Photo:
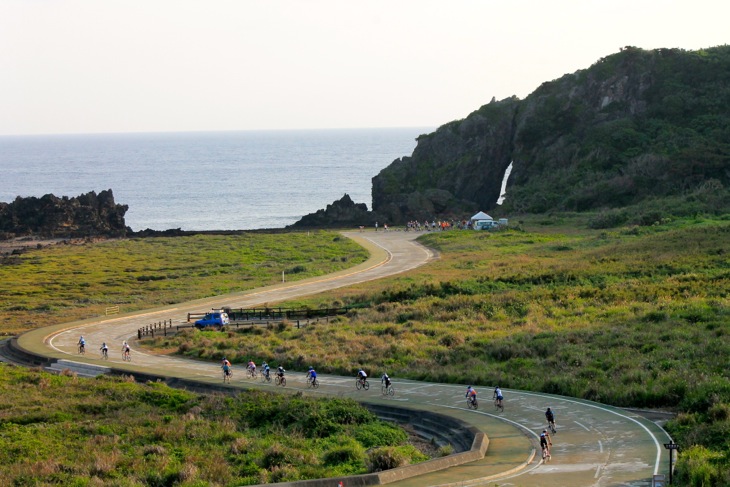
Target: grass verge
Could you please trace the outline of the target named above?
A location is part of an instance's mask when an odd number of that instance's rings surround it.
[[[396,466],[422,461],[428,458],[408,443],[408,435],[403,429],[377,420],[373,414],[349,399],[312,399],[301,396],[248,391],[235,396],[201,395],[170,388],[160,383],[136,384],[129,378],[79,379],[70,374],[57,375],[0,364],[0,466],[3,485],[126,486],[235,486],[366,473],[388,462],[396,462]]]

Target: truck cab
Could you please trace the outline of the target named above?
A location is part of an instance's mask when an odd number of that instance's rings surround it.
[[[474,230],[489,230],[496,227],[499,224],[493,220],[478,220],[474,222],[473,227]]]
[[[195,322],[194,326],[200,330],[216,328],[220,329],[224,326],[230,323],[227,313],[221,310],[213,310],[210,312],[206,313],[204,317],[196,321]]]

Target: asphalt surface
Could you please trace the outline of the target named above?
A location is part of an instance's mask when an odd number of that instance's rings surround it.
[[[440,384],[394,379],[396,394],[392,397],[382,397],[378,378],[372,378],[370,391],[356,391],[353,377],[320,375],[321,386],[316,390],[307,387],[304,373],[288,371],[286,391],[303,391],[308,394],[350,397],[363,401],[390,403],[452,415],[478,427],[490,437],[489,450],[483,460],[392,484],[399,487],[489,485],[562,487],[581,486],[650,486],[652,474],[668,473],[669,456],[662,444],[670,441],[666,432],[654,423],[634,413],[592,402],[525,391],[505,390],[505,411],[500,413],[491,404],[491,388],[476,388],[480,395],[480,408],[475,411],[468,410],[464,399],[465,385]],[[370,249],[372,256],[369,261],[354,268],[323,277],[154,309],[146,312],[88,320],[30,331],[19,338],[20,347],[51,357],[136,371],[197,380],[206,383],[222,383],[219,365],[175,357],[155,355],[132,347],[132,363],[122,362],[121,343],[125,340],[135,343],[138,328],[163,320],[184,321],[188,314],[226,306],[238,308],[278,302],[401,273],[425,264],[438,256],[415,242],[418,232],[369,232],[345,233]],[[542,462],[538,442],[538,435],[546,426],[543,412],[550,406],[555,412],[558,430],[553,439],[552,456],[549,462]],[[281,387],[246,377],[244,368],[235,366],[231,387],[254,387],[283,391]],[[83,334],[87,342],[87,353],[81,357],[77,352],[77,340]],[[102,342],[107,342],[110,350],[109,360],[101,360],[98,350]]]

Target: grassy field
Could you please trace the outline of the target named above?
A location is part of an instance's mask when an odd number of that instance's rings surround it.
[[[0,267],[0,335],[13,335],[31,328],[103,315],[106,307],[119,305],[123,312],[182,302],[193,299],[245,290],[280,282],[283,271],[289,281],[325,274],[356,265],[367,259],[367,251],[333,231],[277,234],[254,233],[231,236],[202,236],[116,240],[79,246],[59,245],[4,258]]]
[[[177,349],[183,356],[214,357],[222,352],[287,364],[293,368],[306,363],[325,373],[353,374],[361,365],[376,373],[386,370],[391,376],[543,391],[624,406],[672,409],[680,414],[668,427],[685,449],[679,464],[679,478],[688,485],[730,485],[730,297],[730,221],[722,220],[669,221],[651,226],[603,230],[582,230],[574,221],[545,218],[523,224],[523,229],[494,233],[456,231],[423,235],[421,242],[441,252],[441,260],[406,275],[335,292],[327,296],[294,304],[370,306],[349,316],[301,330],[291,327],[224,333],[184,333],[176,337],[150,341],[151,346]]]
[[[171,388],[159,383],[137,384],[123,378],[78,379],[74,377],[0,365],[0,485],[25,486],[61,485],[66,486],[231,486],[355,474],[421,461],[428,458],[408,443],[405,430],[380,421],[354,401],[341,399],[313,399],[290,395],[248,391],[235,396],[199,395]]]
[[[680,413],[668,428],[683,449],[678,469],[679,485],[730,485],[730,297],[730,221],[724,219],[663,220],[652,226],[589,231],[585,217],[566,216],[532,218],[509,231],[496,233],[459,231],[425,234],[421,242],[438,250],[442,259],[405,275],[369,283],[288,305],[369,306],[345,317],[301,331],[288,326],[237,333],[190,333],[149,341],[149,346],[177,350],[184,355],[218,357],[222,353],[268,360],[273,363],[314,365],[319,371],[352,374],[361,364],[375,373],[386,369],[392,376],[529,389],[587,398],[622,406],[669,408]],[[59,247],[22,254],[1,266],[0,294],[4,333],[100,314],[105,306],[119,304],[128,311],[278,282],[283,269],[293,278],[320,274],[362,262],[366,253],[333,233],[324,232],[311,235],[200,237],[119,241],[74,248]],[[199,466],[198,479],[207,474],[207,466]],[[81,407],[78,418],[88,417]]]

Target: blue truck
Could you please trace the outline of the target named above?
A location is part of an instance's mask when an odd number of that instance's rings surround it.
[[[199,330],[212,329],[220,329],[230,323],[227,313],[221,310],[213,310],[210,312],[206,313],[204,317],[194,322],[194,326]]]

